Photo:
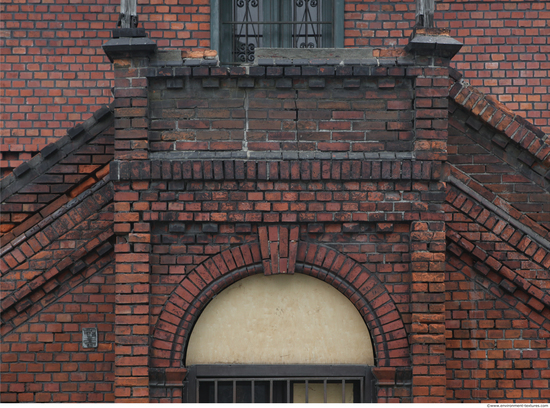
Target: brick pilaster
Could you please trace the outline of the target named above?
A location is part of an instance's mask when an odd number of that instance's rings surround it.
[[[115,251],[116,294],[115,301],[115,396],[116,402],[149,402],[149,326],[150,304],[150,224],[144,220],[144,213],[148,208],[148,203],[141,202],[140,191],[149,187],[149,182],[124,182],[119,171],[121,164],[129,160],[146,160],[149,156],[147,134],[149,125],[148,112],[148,93],[146,73],[148,63],[147,52],[151,52],[157,47],[149,39],[123,38],[116,40],[112,40],[103,47],[114,64],[115,78],[115,147],[114,160],[111,166],[111,173],[114,184],[114,231],[117,236]],[[149,167],[143,165],[138,171],[143,172]]]
[[[411,228],[411,269],[412,273],[411,296],[411,304],[412,320],[410,337],[413,383],[413,402],[444,402],[446,393],[445,360],[445,282],[445,238],[444,215],[442,207],[445,184],[438,180],[441,176],[442,161],[446,159],[447,149],[447,123],[448,119],[447,98],[448,68],[439,66],[424,66],[421,75],[415,79],[415,137],[414,150],[417,159],[426,160],[424,166],[432,166],[432,178],[419,183],[422,210],[417,221],[413,222]]]
[[[116,295],[115,300],[115,394],[116,402],[149,402],[149,359],[148,355],[149,341],[150,285],[150,244],[149,223],[143,221],[143,214],[139,200],[139,191],[135,191],[129,183],[115,183],[115,231],[118,235],[115,250]]]
[[[148,112],[148,98],[147,79],[145,75],[148,59],[121,58],[114,60],[115,76],[115,147],[114,160],[143,160],[149,157],[147,133],[149,123]]]
[[[412,280],[410,289],[412,318],[410,336],[413,387],[412,392],[413,402],[425,402],[430,403],[445,402],[446,397],[445,286],[445,220],[443,206],[445,195],[445,183],[441,181],[443,177],[443,163],[447,157],[448,99],[449,65],[450,59],[461,45],[449,37],[436,35],[430,38],[431,32],[422,32],[410,41],[408,48],[415,55],[417,63],[422,66],[422,70],[415,79],[414,94],[415,123],[414,128],[415,136],[413,149],[417,160],[426,160],[425,166],[431,166],[431,177],[428,181],[422,171],[422,179],[415,188],[420,190],[419,217],[411,224],[411,262]],[[435,38],[437,45],[432,47]]]

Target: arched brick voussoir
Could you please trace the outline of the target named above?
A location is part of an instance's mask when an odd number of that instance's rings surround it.
[[[299,242],[297,258],[297,271],[314,276],[332,285],[352,301],[361,314],[369,328],[375,344],[379,366],[400,366],[409,364],[408,359],[402,358],[409,353],[408,337],[403,322],[396,306],[382,282],[367,268],[348,257],[331,248],[316,244]]]
[[[397,308],[382,282],[367,268],[345,255],[329,247],[299,241],[296,253],[296,272],[306,274],[326,282],[344,294],[355,306],[369,328],[374,342],[378,366],[404,366],[410,364],[407,357],[409,346],[403,322]],[[259,243],[251,243],[226,250],[206,260],[191,271],[175,290],[167,301],[157,321],[153,334],[150,353],[152,367],[163,368],[183,366],[186,345],[194,325],[203,309],[214,296],[237,281],[251,275],[264,272],[263,259]]]

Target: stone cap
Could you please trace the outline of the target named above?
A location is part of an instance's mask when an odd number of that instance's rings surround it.
[[[448,29],[426,28],[415,28],[411,36],[409,43],[405,48],[405,50],[416,55],[442,57],[452,59],[459,51],[463,44],[451,37]]]
[[[152,40],[146,37],[122,37],[120,38],[113,38],[103,45],[103,49],[111,63],[118,58],[143,57],[148,56],[156,52],[157,48],[157,44]]]

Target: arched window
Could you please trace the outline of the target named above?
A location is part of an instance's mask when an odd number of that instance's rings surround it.
[[[254,62],[256,48],[340,48],[344,46],[343,33],[344,0],[211,0],[211,34],[212,48],[218,50],[222,64],[245,64]]]
[[[185,365],[189,368],[189,402],[368,402],[372,400],[370,367],[374,366],[375,358],[368,328],[354,305],[340,292],[328,284],[310,276],[296,274],[294,275],[252,276],[235,283],[223,291],[206,306],[192,331],[186,353]]]

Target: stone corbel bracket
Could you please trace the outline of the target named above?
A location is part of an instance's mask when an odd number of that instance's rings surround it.
[[[463,44],[450,36],[449,30],[445,29],[429,28],[415,28],[411,36],[409,43],[405,48],[406,51],[417,55],[428,56],[434,56],[452,59],[460,50]]]
[[[146,57],[157,52],[157,44],[152,40],[147,37],[121,37],[119,38],[113,38],[103,45],[103,49],[111,62],[112,63],[115,59],[139,57]]]

